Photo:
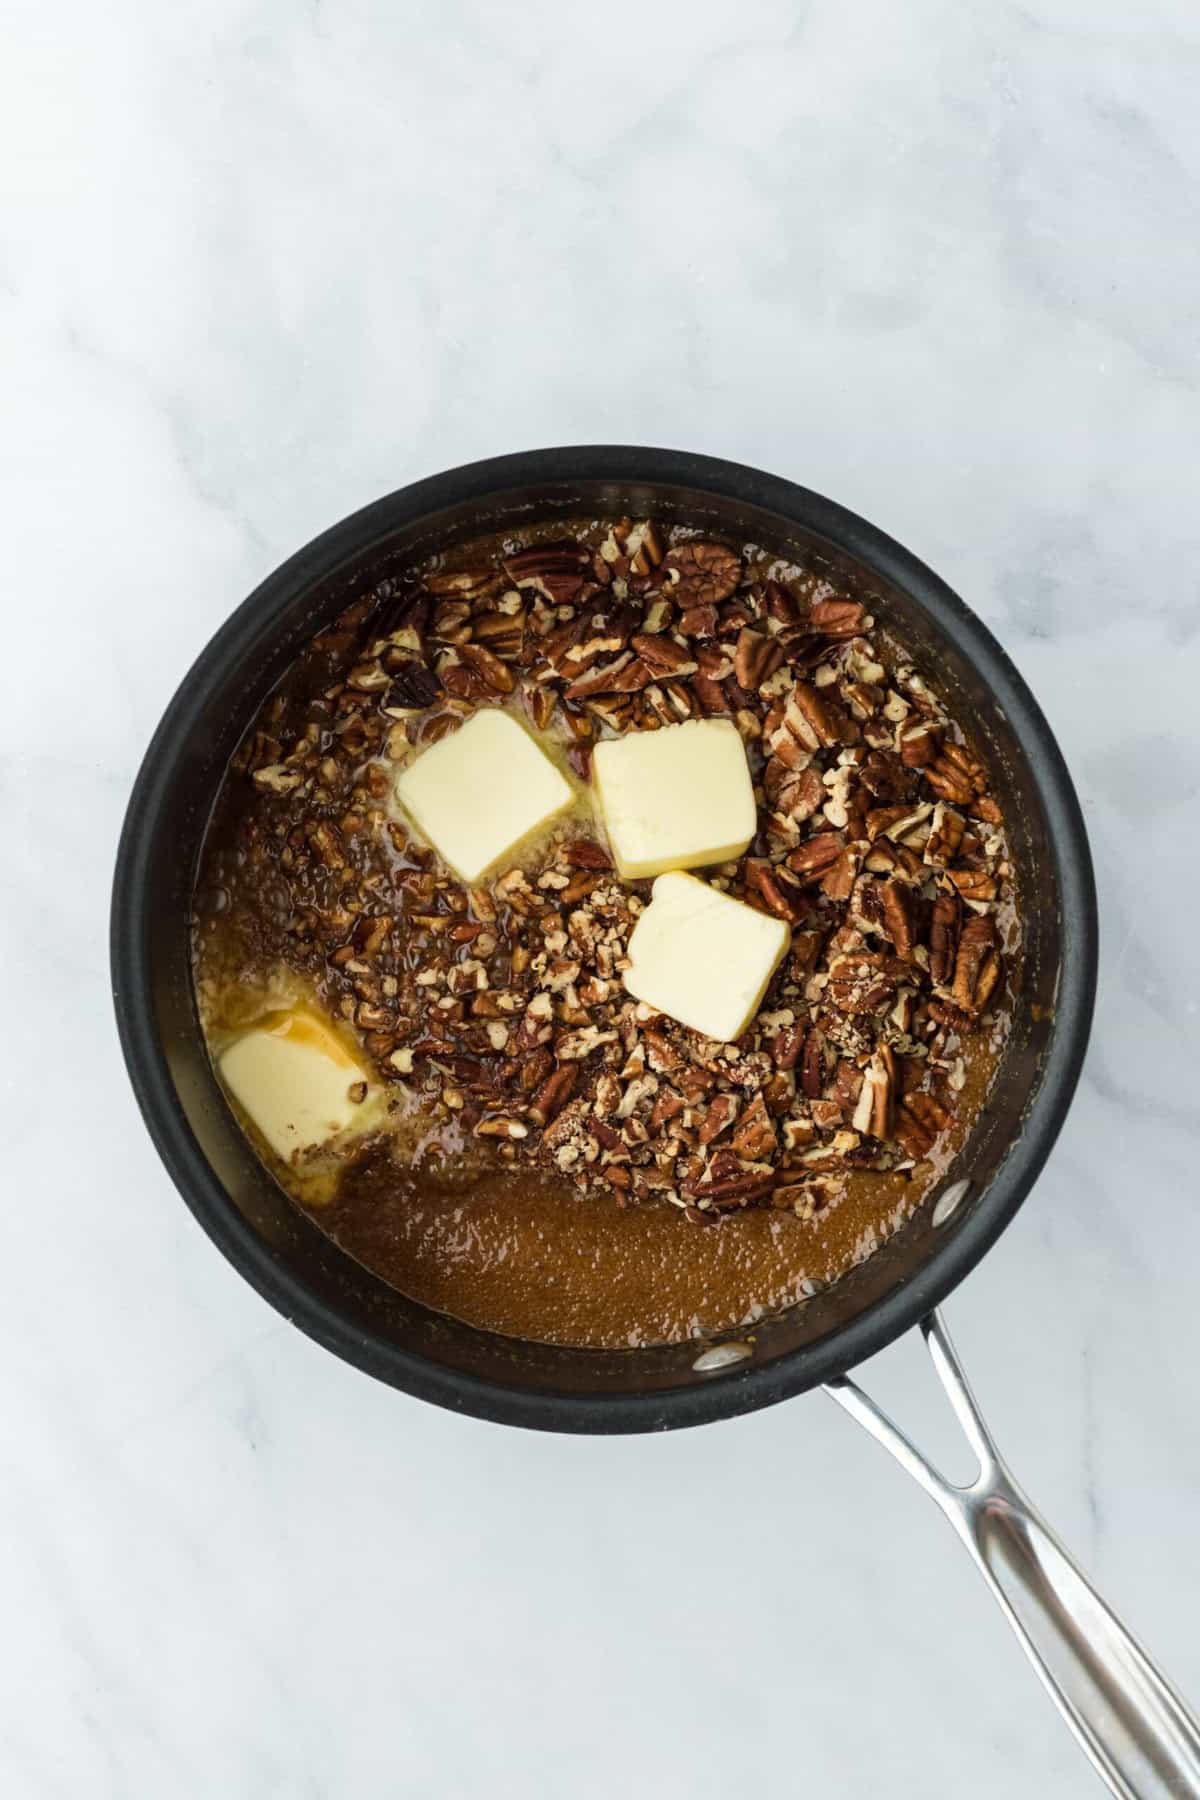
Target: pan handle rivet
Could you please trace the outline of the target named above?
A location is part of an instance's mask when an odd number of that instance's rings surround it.
[[[969,1178],[950,1184],[937,1199],[932,1212],[932,1222],[935,1227],[942,1225],[954,1214],[971,1186]]]
[[[694,1360],[692,1367],[695,1372],[709,1373],[728,1368],[752,1356],[753,1352],[752,1346],[743,1342],[728,1342],[712,1346],[704,1351]]]

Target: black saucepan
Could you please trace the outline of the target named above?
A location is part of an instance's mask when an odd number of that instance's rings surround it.
[[[879,530],[815,493],[743,466],[675,452],[623,446],[543,450],[469,465],[398,490],[327,531],[270,575],[211,640],[166,710],[134,786],[116,864],[111,936],[114,995],[123,1050],[146,1124],[182,1197],[227,1258],[282,1314],[347,1361],[411,1394],[494,1421],[569,1432],[633,1432],[700,1424],[763,1406],[821,1384],[895,1455],[939,1504],[967,1545],[1065,1718],[1114,1794],[1200,1797],[1200,1726],[1080,1573],[1016,1485],[978,1414],[936,1307],[980,1259],[1027,1195],[1065,1118],[1084,1056],[1096,983],[1096,901],[1087,840],[1076,796],[1052,733],[1023,681],[991,634],[929,569]],[[611,1353],[520,1342],[471,1328],[407,1300],[335,1247],[279,1189],[252,1154],[214,1079],[200,1034],[189,974],[188,904],[204,830],[228,759],[267,694],[311,635],[395,564],[460,539],[563,515],[673,518],[826,567],[909,645],[990,762],[1018,873],[1025,934],[1015,1024],[992,1092],[940,1193],[873,1257],[832,1288],[766,1322],[706,1342]],[[981,1468],[967,1487],[949,1485],[850,1379],[846,1371],[919,1322]]]
[[[1051,730],[1018,673],[989,632],[927,567],[874,527],[805,489],[739,465],[651,448],[587,447],[532,452],[469,465],[411,485],[340,522],[280,567],[232,614],[187,675],[156,732],[135,785],[120,845],[112,911],[113,982],[121,1039],[137,1096],[154,1141],[186,1203],[226,1256],[266,1298],[317,1340],[370,1373],[431,1401],[499,1421],[576,1432],[640,1431],[698,1424],[777,1401],[841,1374],[916,1323],[971,1270],[1025,1198],[1062,1125],[1083,1059],[1096,984],[1096,904],[1087,840],[1076,796]],[[339,1250],[286,1199],[251,1153],[214,1080],[200,1035],[188,972],[188,899],[204,830],[225,765],[256,710],[303,644],[355,593],[416,551],[554,514],[675,517],[803,559],[819,557],[896,629],[991,760],[1018,870],[1036,870],[1036,894],[1026,891],[1021,1005],[997,1084],[949,1180],[972,1184],[956,1209],[927,1207],[871,1260],[833,1289],[755,1329],[752,1355],[735,1365],[709,1356],[697,1370],[697,1344],[607,1354],[517,1342],[459,1324],[406,1300]]]

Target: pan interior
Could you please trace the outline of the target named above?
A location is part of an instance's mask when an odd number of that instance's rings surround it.
[[[212,1235],[261,1290],[323,1340],[398,1385],[422,1389],[414,1358],[463,1383],[462,1398],[448,1403],[507,1417],[506,1407],[478,1400],[477,1382],[531,1396],[561,1396],[581,1419],[530,1420],[581,1429],[620,1429],[621,1425],[582,1422],[588,1410],[625,1396],[668,1396],[715,1381],[697,1342],[618,1352],[577,1350],[501,1338],[429,1311],[392,1290],[339,1250],[277,1187],[250,1152],[213,1079],[195,1018],[186,930],[191,884],[208,812],[228,759],[265,695],[309,637],[363,588],[411,557],[471,536],[561,516],[655,515],[754,542],[798,562],[821,562],[906,644],[990,762],[1009,833],[1026,933],[1013,1026],[993,1090],[945,1185],[971,1182],[957,1207],[927,1205],[878,1252],[827,1292],[739,1334],[752,1348],[726,1384],[754,1369],[786,1369],[786,1390],[794,1391],[830,1373],[829,1346],[908,1288],[917,1306],[931,1271],[1006,1178],[1040,1088],[1052,1033],[1064,935],[1060,831],[1033,766],[1039,745],[1020,741],[1020,686],[1005,692],[1006,661],[953,598],[914,563],[904,585],[888,576],[886,556],[831,532],[771,508],[681,482],[547,480],[452,504],[394,523],[307,580],[299,558],[271,579],[200,660],[153,750],[160,760],[158,817],[148,803],[142,845],[147,995],[172,1092],[205,1166],[205,1193],[180,1177],[188,1201]],[[779,1397],[766,1390],[743,1405]],[[675,1423],[668,1405],[658,1423]]]

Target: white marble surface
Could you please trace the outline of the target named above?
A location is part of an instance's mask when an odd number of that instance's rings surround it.
[[[706,449],[796,477],[876,519],[936,566],[994,626],[1060,732],[1088,811],[1100,880],[1105,948],[1097,1027],[1078,1102],[1036,1195],[949,1311],[995,1429],[1036,1498],[1185,1689],[1200,1698],[1195,1373],[1200,1354],[1197,1063],[1197,713],[1196,446],[1200,19],[1192,0],[1040,0],[973,8],[947,0],[609,4],[180,0],[169,6],[6,0],[0,78],[0,455],[4,559],[0,776],[7,1225],[0,1274],[4,1406],[0,1788],[15,1800],[414,1796],[714,1798],[732,1792],[1081,1797],[1098,1791],[940,1518],[900,1473],[820,1395],[718,1428],[645,1442],[539,1439],[451,1417],[373,1384],[294,1333],[235,1277],[179,1204],[140,1127],[118,1058],[107,993],[105,917],[113,842],[140,751],[177,679],[231,606],[274,564],[328,521],[408,479],[479,455],[550,442],[639,441]],[[881,1359],[879,1383],[910,1415],[935,1417],[929,1375],[911,1344]]]

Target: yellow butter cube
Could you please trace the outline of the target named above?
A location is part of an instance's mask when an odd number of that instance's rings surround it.
[[[756,809],[745,749],[737,728],[728,720],[711,719],[691,721],[599,742],[593,751],[593,777],[611,850],[620,876],[630,880],[733,860],[745,851],[756,832]]]
[[[624,984],[631,995],[708,1037],[725,1043],[736,1039],[753,1019],[768,985],[791,941],[787,923],[762,913],[685,873],[672,872],[660,875],[653,885],[651,902],[639,918],[629,940]]]
[[[364,1107],[380,1090],[372,1089],[367,1072],[329,1024],[316,1013],[297,1009],[269,1015],[262,1022],[237,1038],[218,1059],[218,1072],[227,1089],[281,1159],[322,1144],[364,1118]]]
[[[495,707],[474,713],[456,732],[430,747],[400,773],[395,786],[399,803],[414,824],[464,882],[472,884],[532,832],[564,810],[574,799],[572,786],[511,714]]]

